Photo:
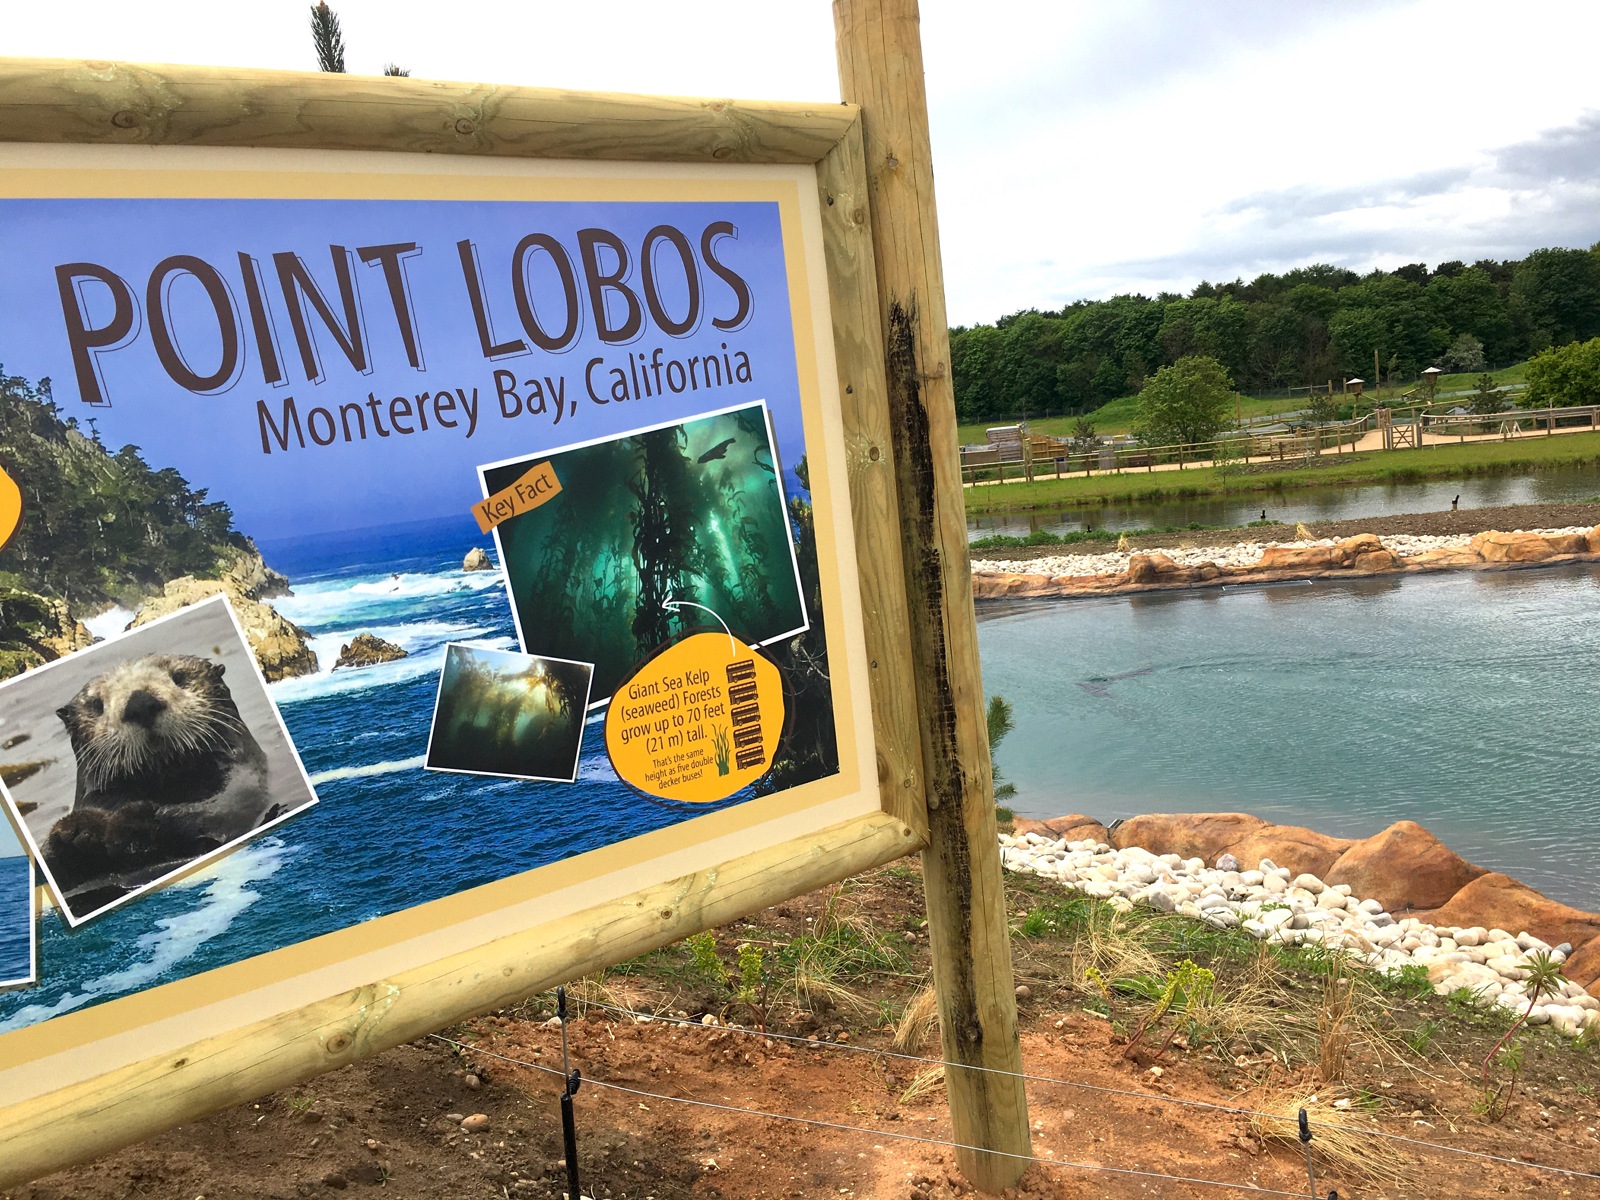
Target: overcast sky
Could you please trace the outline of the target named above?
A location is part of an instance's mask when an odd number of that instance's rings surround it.
[[[1600,8],[1593,0],[1052,0],[923,0],[923,33],[950,319],[961,324],[1123,291],[1189,291],[1195,284],[1324,260],[1353,268],[1520,255],[1544,245],[1587,246],[1600,239],[1600,83],[1593,66]],[[376,72],[392,60],[421,76],[574,88],[788,99],[837,99],[831,6],[823,0],[609,0],[579,5],[483,0],[467,5],[411,0],[337,0],[353,72]],[[8,3],[0,50],[7,54],[314,68],[304,0],[165,0],[157,6],[79,0],[27,5]]]

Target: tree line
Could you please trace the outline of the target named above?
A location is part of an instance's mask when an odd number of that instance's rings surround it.
[[[1600,249],[1545,248],[1516,261],[1443,262],[1431,271],[1422,262],[1364,275],[1324,263],[1222,284],[1202,282],[1188,294],[1118,295],[1106,300],[1075,302],[1058,311],[1025,310],[986,324],[951,329],[951,363],[959,420],[976,422],[1089,412],[1111,400],[1139,392],[1156,372],[1189,356],[1215,358],[1239,389],[1254,392],[1372,376],[1375,350],[1385,381],[1413,379],[1430,364],[1455,373],[1517,362],[1547,349],[1600,336]]]
[[[192,488],[176,468],[151,468],[135,445],[112,452],[100,443],[91,417],[86,433],[75,417],[65,417],[52,398],[48,378],[35,384],[0,370],[0,460],[22,491],[23,521],[0,553],[0,584],[62,599],[76,610],[134,598],[182,575],[215,576],[221,559],[254,548],[234,527],[232,509],[224,502],[210,499],[205,488]]]

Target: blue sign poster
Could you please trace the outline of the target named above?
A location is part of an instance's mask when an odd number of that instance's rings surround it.
[[[0,690],[4,798],[52,900],[37,918],[40,970],[30,986],[0,992],[0,1060],[8,1032],[114,1009],[116,1000],[170,984],[174,1007],[232,992],[199,978],[270,952],[302,971],[405,937],[417,907],[483,895],[482,907],[540,895],[541,870],[589,856],[613,871],[802,809],[867,794],[845,631],[860,625],[840,599],[848,517],[815,362],[814,293],[791,180],[658,181],[439,176],[412,187],[384,175],[172,170],[11,172],[0,188],[0,463],[22,491],[22,520],[0,552],[5,578],[96,634],[34,662],[20,649]],[[647,778],[609,755],[604,724],[623,681],[639,695],[627,711],[657,757]],[[742,659],[722,673],[644,669],[671,646],[712,630]],[[19,921],[0,886],[0,969]],[[27,863],[0,844],[0,871]],[[671,776],[676,794],[642,782]]]

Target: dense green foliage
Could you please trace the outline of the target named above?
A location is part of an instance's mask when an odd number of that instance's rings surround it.
[[[1600,335],[1600,251],[1553,248],[1535,251],[1520,261],[1409,265],[1364,276],[1325,263],[1223,284],[1200,283],[1189,295],[1121,295],[1099,301],[1079,301],[1055,312],[1025,311],[985,324],[951,330],[951,362],[960,421],[981,422],[1091,411],[1110,400],[1137,393],[1158,370],[1192,354],[1214,357],[1245,392],[1319,385],[1348,376],[1370,377],[1376,349],[1386,379],[1413,379],[1429,364],[1467,372],[1520,360],[1549,347]]]
[[[1544,351],[1529,362],[1527,372],[1528,385],[1524,402],[1531,406],[1568,406],[1600,404],[1600,336],[1583,342],[1576,342]]]
[[[1204,355],[1182,357],[1173,365],[1160,368],[1140,392],[1138,400],[1139,414],[1136,429],[1143,441],[1151,445],[1195,444],[1209,441],[1228,424],[1233,395],[1232,383],[1225,368],[1214,358]]]
[[[232,514],[226,503],[208,501],[206,489],[192,489],[175,468],[152,469],[131,444],[113,454],[63,415],[51,399],[48,379],[35,386],[0,369],[0,458],[23,492],[23,523],[0,554],[0,568],[6,582],[65,601],[74,608],[128,598],[182,575],[215,575],[219,559],[229,548],[250,549],[251,543],[233,529]]]

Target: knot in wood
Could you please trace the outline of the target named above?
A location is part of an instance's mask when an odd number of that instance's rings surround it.
[[[868,457],[871,462],[879,462],[881,455],[880,449],[875,445],[869,448]]]
[[[461,117],[456,120],[454,128],[457,133],[463,135],[470,135],[474,133],[476,129],[475,123],[469,118],[465,117]]]
[[[111,116],[111,122],[116,128],[129,129],[136,128],[140,123],[139,115],[131,110],[120,110]]]
[[[719,146],[713,150],[712,157],[720,161],[726,160],[732,156],[733,152],[732,148],[725,146]]]
[[[327,1049],[330,1054],[336,1055],[344,1053],[352,1044],[352,1038],[348,1033],[342,1032],[331,1037],[327,1044]]]

